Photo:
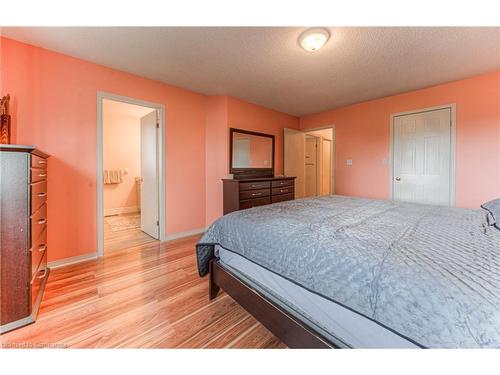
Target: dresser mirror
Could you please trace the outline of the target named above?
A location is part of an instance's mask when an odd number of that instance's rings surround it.
[[[236,179],[267,177],[274,177],[275,136],[273,135],[232,128],[230,128],[230,171]]]

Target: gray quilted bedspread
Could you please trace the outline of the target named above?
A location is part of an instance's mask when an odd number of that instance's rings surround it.
[[[355,311],[423,347],[438,348],[451,348],[500,347],[500,230],[485,224],[485,211],[471,210],[338,196],[328,196],[286,202],[235,212],[218,219],[208,230],[197,246],[198,267],[201,276],[206,275],[208,261],[213,255],[216,243],[309,290]]]

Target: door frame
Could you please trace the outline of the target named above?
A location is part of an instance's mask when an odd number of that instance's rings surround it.
[[[332,168],[331,179],[331,195],[336,194],[336,172],[337,168],[336,167],[337,163],[336,150],[337,150],[336,143],[336,129],[334,123],[329,125],[325,125],[306,129],[299,129],[299,131],[306,133],[310,131],[322,130],[327,129],[332,129],[331,155],[333,159],[331,167]]]
[[[389,169],[390,169],[389,176],[389,199],[393,200],[394,182],[394,121],[396,117],[440,110],[445,109],[450,109],[450,119],[451,121],[450,134],[450,197],[449,206],[454,207],[456,204],[456,103],[441,105],[418,109],[390,114],[390,136]]]
[[[97,170],[96,174],[97,188],[97,221],[97,256],[101,258],[104,254],[104,218],[103,195],[103,186],[102,182],[103,170],[103,110],[102,105],[104,99],[131,104],[137,105],[154,109],[158,111],[159,122],[158,135],[158,179],[159,229],[159,241],[166,241],[166,216],[165,193],[166,189],[165,184],[166,169],[165,164],[165,107],[163,104],[148,102],[143,100],[101,91],[97,91]]]

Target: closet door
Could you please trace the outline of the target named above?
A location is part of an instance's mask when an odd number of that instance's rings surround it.
[[[450,205],[451,201],[450,177],[451,173],[451,110],[447,109],[429,111],[394,117],[393,176],[393,199],[403,201],[418,203],[442,205]]]
[[[296,177],[295,184],[295,198],[303,198],[305,194],[305,133],[292,129],[284,128],[284,172],[286,176],[292,176]]]
[[[318,179],[319,175],[318,170],[318,138],[314,136],[306,135],[305,144],[305,197],[313,197],[318,195],[318,187],[319,183]]]

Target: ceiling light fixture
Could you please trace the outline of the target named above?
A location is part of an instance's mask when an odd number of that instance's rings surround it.
[[[329,40],[330,34],[328,30],[324,28],[313,28],[305,30],[300,36],[298,40],[301,47],[305,50],[309,52],[314,52],[318,50],[323,47],[325,43]]]

